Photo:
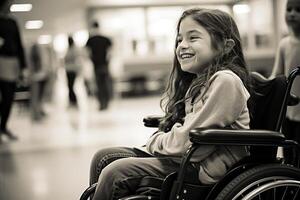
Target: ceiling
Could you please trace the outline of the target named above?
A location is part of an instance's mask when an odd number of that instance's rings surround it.
[[[64,18],[70,13],[75,11],[79,11],[84,12],[85,10],[85,0],[14,0],[13,3],[28,3],[32,4],[32,10],[29,12],[20,12],[12,13],[17,19],[20,27],[22,27],[23,31],[28,32],[28,30],[25,30],[25,22],[29,20],[43,20],[44,24],[41,30],[29,30],[32,32],[52,32],[57,30],[59,22],[64,21]]]
[[[33,6],[31,12],[25,12],[11,13],[14,15],[18,22],[22,32],[27,37],[36,37],[42,34],[57,34],[63,32],[71,32],[74,30],[78,30],[86,27],[87,15],[88,8],[103,7],[117,7],[140,6],[163,5],[187,4],[191,3],[204,4],[227,3],[235,3],[241,0],[11,0],[15,3],[29,3]],[[29,20],[43,20],[44,24],[41,30],[25,30],[25,22]]]
[[[223,3],[221,4],[228,3],[235,3],[240,1],[242,0],[86,0],[87,4],[90,6],[114,7],[115,6],[137,6],[144,5],[142,6],[161,5],[177,5],[181,4],[185,5],[192,4],[218,4]]]

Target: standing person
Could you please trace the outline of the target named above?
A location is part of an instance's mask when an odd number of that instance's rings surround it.
[[[68,40],[69,47],[64,60],[65,62],[65,66],[68,83],[69,95],[69,101],[71,106],[75,106],[76,108],[78,101],[77,103],[77,98],[74,89],[74,85],[76,78],[80,72],[82,67],[81,57],[82,57],[81,53],[79,48],[77,48],[72,37],[70,36],[69,35]]]
[[[91,167],[91,184],[98,181],[98,183],[93,200],[114,200],[134,193],[141,179],[146,176],[154,176],[163,178],[170,173],[179,169],[181,158],[191,144],[188,134],[191,129],[205,127],[229,127],[233,129],[249,129],[250,118],[247,101],[250,96],[248,90],[250,84],[249,75],[242,52],[241,41],[238,29],[232,17],[223,11],[206,9],[188,9],[182,15],[177,26],[177,39],[173,67],[162,103],[165,113],[164,120],[160,123],[159,130],[148,139],[145,147],[135,148],[116,148],[102,149],[95,155]],[[250,153],[245,146],[222,146],[206,145],[199,148],[192,157],[193,164],[189,165],[188,171],[198,173],[201,184],[210,184],[219,181],[231,166]]]
[[[22,74],[22,71],[26,66],[23,48],[21,41],[19,29],[17,24],[15,20],[8,15],[8,11],[10,4],[8,0],[2,0],[0,3],[0,67],[0,94],[1,98],[0,109],[0,118],[1,116],[0,125],[0,142],[2,136],[6,136],[12,140],[16,140],[17,138],[7,127],[7,123],[9,118],[12,105],[14,98],[14,94],[17,82],[20,78]]]
[[[30,54],[31,66],[31,79],[31,98],[32,118],[33,120],[38,121],[44,118],[46,114],[44,110],[43,109],[43,102],[45,90],[46,85],[49,78],[49,67],[50,67],[45,61],[46,53],[42,46],[36,43],[32,45]]]
[[[285,37],[280,41],[276,57],[274,66],[272,71],[271,78],[273,78],[278,75],[283,75],[288,76],[292,69],[300,65],[300,9],[300,0],[288,0],[286,6],[285,19],[289,29],[289,35]],[[288,139],[293,139],[300,143],[300,104],[287,108],[286,118],[283,124],[283,131]],[[291,92],[296,95],[300,97],[300,79],[296,78],[295,82],[293,85]],[[292,149],[284,148],[284,156],[287,162],[289,163],[293,162],[293,156]]]
[[[112,84],[111,80],[112,81],[108,66],[109,62],[109,52],[111,48],[112,44],[111,40],[108,38],[98,33],[99,26],[97,22],[94,22],[92,25],[91,35],[86,44],[87,49],[90,51],[90,56],[94,66],[95,76],[97,88],[97,95],[100,106],[100,110],[104,110],[108,108],[109,102],[111,98],[112,94]]]

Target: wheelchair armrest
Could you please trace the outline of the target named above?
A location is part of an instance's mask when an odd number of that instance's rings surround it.
[[[160,121],[161,121],[163,117],[161,116],[156,115],[152,115],[152,116],[145,117],[143,120],[144,124],[144,126],[149,127],[158,127],[160,123]]]
[[[285,142],[285,137],[282,133],[273,131],[265,130],[251,130],[245,129],[241,130],[225,129],[213,129],[197,128],[190,131],[190,141],[197,144],[206,144],[237,145],[264,145],[277,146]]]

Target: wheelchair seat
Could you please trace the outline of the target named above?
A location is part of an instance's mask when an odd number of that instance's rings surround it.
[[[234,130],[217,128],[213,129],[197,128],[190,131],[190,138],[192,145],[183,157],[179,170],[167,176],[164,180],[160,179],[151,180],[147,177],[141,181],[141,187],[137,189],[136,194],[131,196],[122,198],[121,200],[144,200],[148,199],[163,200],[173,200],[177,199],[186,200],[225,200],[276,199],[300,199],[300,171],[299,166],[288,165],[276,157],[278,146],[287,147],[300,148],[297,142],[286,139],[280,130],[286,111],[288,104],[293,105],[295,101],[289,101],[291,98],[290,90],[295,77],[300,74],[300,67],[297,67],[288,78],[281,76],[268,80],[257,74],[251,74],[253,82],[253,90],[248,101],[248,105],[250,113],[250,130]],[[215,145],[237,145],[250,146],[250,156],[243,159],[230,168],[227,173],[220,182],[210,185],[203,185],[199,181],[188,179],[186,173],[186,168],[193,153],[199,146],[204,144]],[[156,116],[144,118],[144,125],[150,127],[156,127],[159,123],[160,118]],[[90,190],[89,194],[82,195],[81,200],[87,199],[94,190]]]

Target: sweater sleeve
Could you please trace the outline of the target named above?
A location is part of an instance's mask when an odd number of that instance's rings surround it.
[[[184,154],[190,145],[189,136],[189,131],[194,128],[199,127],[212,127],[210,126],[225,127],[231,125],[239,116],[244,109],[249,95],[240,79],[229,73],[223,73],[212,77],[210,81],[210,85],[204,96],[203,95],[204,102],[202,106],[198,105],[199,108],[194,108],[195,112],[189,113],[186,117],[183,125],[176,123],[168,133],[160,132],[150,137],[146,145],[147,150],[154,155],[158,154],[176,156],[180,156]],[[211,151],[208,148],[207,151]]]

